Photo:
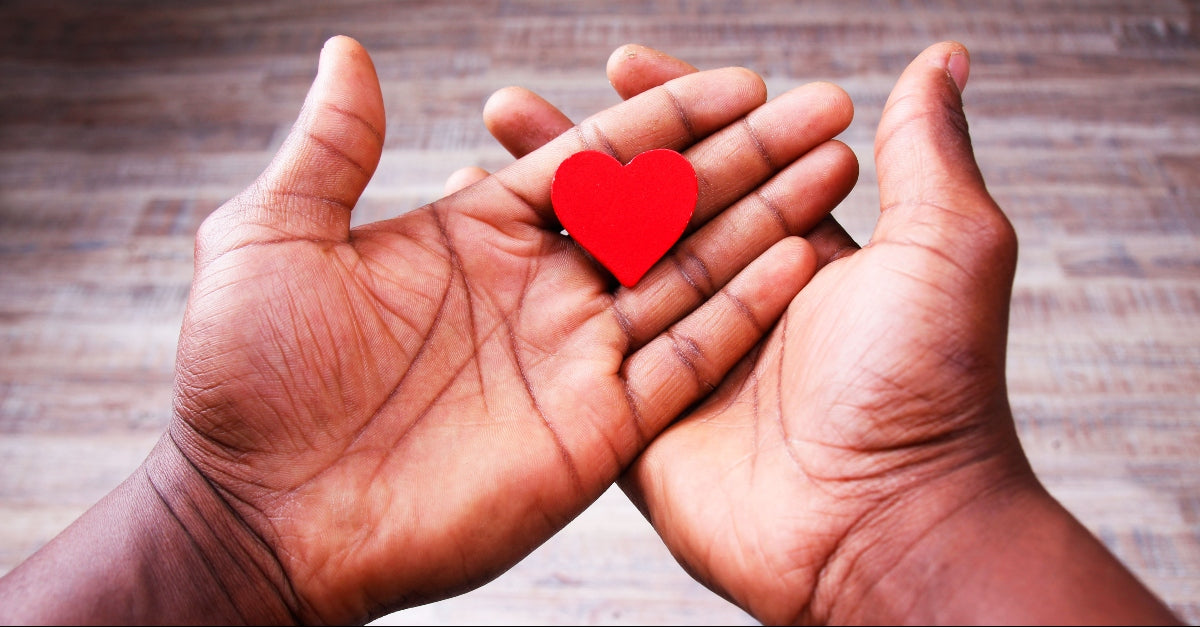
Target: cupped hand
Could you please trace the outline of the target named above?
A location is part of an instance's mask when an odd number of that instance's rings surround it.
[[[969,69],[965,49],[950,43],[928,48],[903,74],[885,109],[875,144],[882,211],[870,244],[861,251],[831,217],[808,233],[823,267],[796,298],[770,334],[730,374],[710,397],[652,442],[621,483],[651,521],[673,553],[693,575],[767,623],[863,618],[862,608],[846,610],[865,564],[895,561],[945,514],[983,492],[1036,484],[1017,442],[1006,400],[1004,364],[1009,299],[1017,252],[1013,229],[986,191],[972,154],[959,94]],[[570,124],[548,104],[525,91],[497,93],[486,110],[492,133],[518,157]],[[696,69],[654,50],[628,45],[610,58],[609,79],[624,98]],[[826,184],[817,170],[807,174],[814,190]],[[896,542],[879,542],[879,535],[895,534]]]
[[[819,235],[828,262],[792,303],[774,330],[706,402],[653,443],[637,462],[623,484],[648,515],[676,555],[701,579],[768,623],[869,621],[891,615],[859,600],[946,517],[980,497],[998,491],[1036,489],[1036,482],[1019,446],[1007,401],[1005,361],[1009,301],[1016,260],[1016,240],[1012,227],[986,191],[973,157],[959,95],[969,67],[965,50],[953,43],[928,48],[904,72],[885,106],[874,145],[882,212],[869,244],[859,251],[831,224]]]
[[[844,92],[827,85],[767,103],[762,79],[740,68],[696,73],[665,84],[589,119],[526,158],[442,200],[388,221],[350,229],[350,212],[371,176],[383,149],[384,113],[377,79],[367,53],[350,39],[334,38],[323,50],[317,77],[296,125],[275,159],[254,185],[206,219],[197,237],[196,272],[178,350],[174,421],[147,469],[157,491],[170,501],[174,482],[188,480],[210,490],[218,506],[199,515],[202,524],[231,530],[229,546],[265,556],[250,567],[279,575],[275,584],[296,620],[348,622],[455,594],[496,576],[554,533],[598,496],[664,427],[713,388],[774,322],[815,269],[814,252],[794,234],[807,231],[841,199],[836,191],[808,186],[797,172],[811,165],[844,194],[857,172],[849,151],[822,149],[804,156],[846,127],[851,113]],[[549,204],[549,185],[558,162],[581,149],[601,149],[625,162],[644,150],[663,147],[682,151],[698,172],[700,199],[686,238],[633,289],[620,288],[558,229]],[[176,513],[199,505],[170,503]]]

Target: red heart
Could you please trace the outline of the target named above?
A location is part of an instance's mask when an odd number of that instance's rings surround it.
[[[698,186],[694,168],[683,156],[672,150],[658,149],[639,154],[625,166],[609,155],[596,151],[579,152],[564,160],[557,170],[551,189],[551,198],[555,213],[570,236],[611,272],[625,287],[631,287],[676,243],[692,216],[698,196]]]

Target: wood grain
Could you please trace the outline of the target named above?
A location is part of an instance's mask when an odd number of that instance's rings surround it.
[[[326,37],[342,32],[357,37],[371,50],[383,83],[388,129],[383,162],[355,214],[356,224],[389,217],[438,197],[444,177],[465,164],[494,168],[509,162],[478,119],[483,101],[493,90],[513,83],[533,88],[577,118],[617,102],[603,76],[604,61],[615,46],[632,41],[658,47],[704,67],[744,65],[765,75],[772,94],[811,80],[833,80],[847,89],[857,105],[856,121],[842,137],[861,158],[862,180],[837,214],[860,241],[869,237],[879,201],[871,159],[874,128],[894,79],[915,54],[932,42],[955,38],[970,47],[973,64],[966,102],[979,161],[992,191],[1016,225],[1022,248],[1012,310],[1009,385],[1023,443],[1048,488],[1189,622],[1200,622],[1200,3],[1193,1],[891,1],[598,3],[293,1],[177,3],[152,1],[90,3],[38,1],[0,3],[0,572],[9,570],[125,477],[147,452],[168,419],[174,347],[190,279],[192,236],[203,217],[252,180],[287,133],[315,70],[316,55]],[[750,623],[752,619],[689,579],[620,492],[610,492],[568,528],[499,580],[462,597],[388,616],[392,623]]]

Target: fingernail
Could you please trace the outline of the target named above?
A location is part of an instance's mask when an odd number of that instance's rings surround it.
[[[948,58],[946,68],[956,85],[961,94],[964,89],[968,79],[970,67],[969,57],[965,51],[957,51],[951,53]]]

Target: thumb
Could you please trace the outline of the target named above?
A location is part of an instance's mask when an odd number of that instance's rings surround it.
[[[973,154],[961,97],[969,72],[969,55],[963,46],[952,41],[930,46],[909,65],[896,84],[883,111],[876,138],[875,157],[879,182],[881,213],[871,244],[886,242],[913,244],[949,259],[965,271],[976,280],[988,278],[1010,285],[1016,262],[1016,241],[1012,226],[987,191]]]
[[[317,74],[297,120],[272,162],[254,184],[215,213],[201,229],[198,245],[213,254],[248,244],[296,239],[346,241],[349,235],[350,213],[373,174],[382,152],[385,120],[383,102],[376,71],[365,49],[352,38],[340,36],[328,40],[321,51]]]

